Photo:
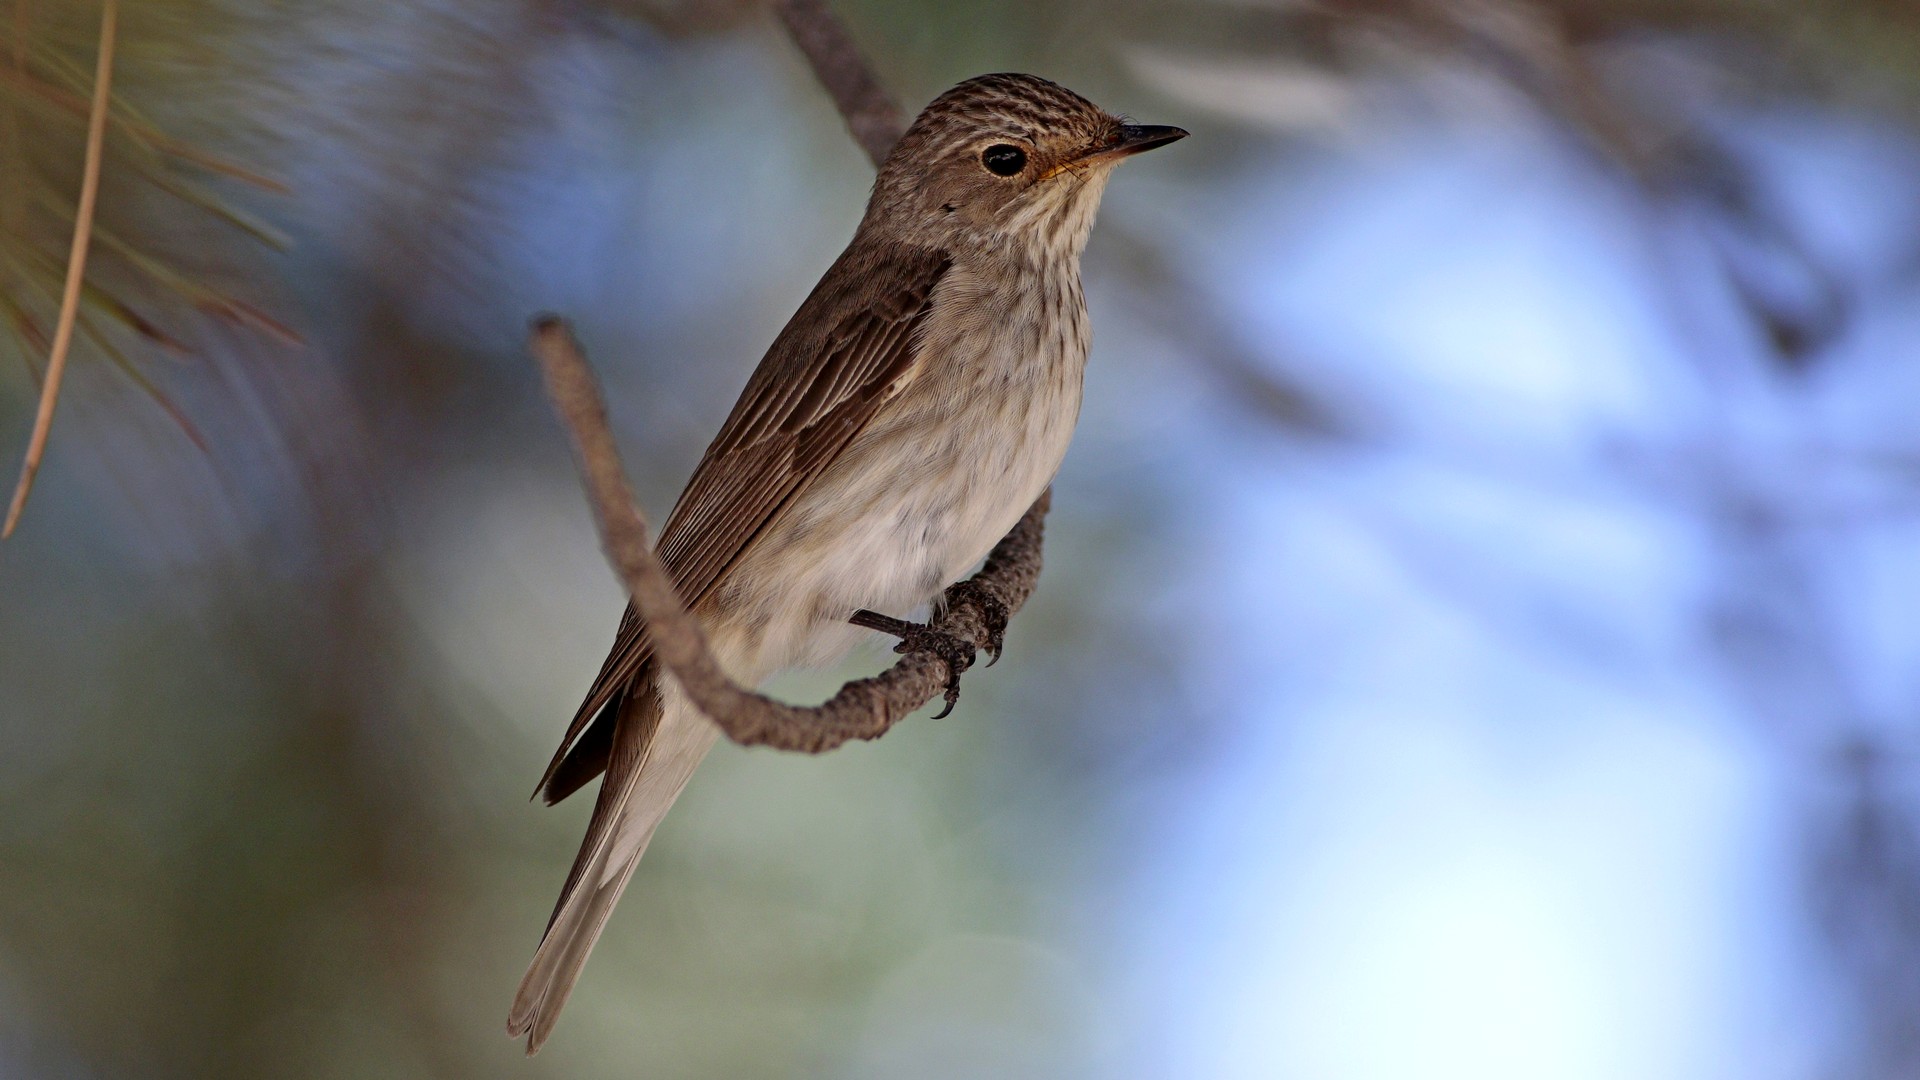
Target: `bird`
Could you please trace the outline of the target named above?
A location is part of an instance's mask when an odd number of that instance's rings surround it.
[[[856,233],[772,343],[663,525],[656,550],[723,669],[740,685],[756,685],[782,669],[833,664],[870,631],[848,623],[854,612],[920,611],[987,555],[1053,481],[1078,420],[1090,334],[1079,263],[1109,176],[1121,160],[1187,136],[1179,127],[1133,124],[1044,77],[1000,72],[968,79],[938,96],[920,112],[882,163]],[[511,1008],[507,1028],[533,1054],[547,1040],[610,914],[663,818],[718,735],[651,654],[644,622],[629,604],[608,655],[536,789],[550,806],[602,776],[585,837]]]

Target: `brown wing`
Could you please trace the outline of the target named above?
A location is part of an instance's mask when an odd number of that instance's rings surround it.
[[[782,331],[756,370],[662,529],[658,552],[689,608],[699,604],[784,506],[827,467],[863,428],[913,362],[934,289],[951,264],[945,252],[901,245],[855,243],[839,258]],[[643,624],[629,604],[609,655],[538,787],[548,803],[559,801],[603,770],[612,744],[610,720],[595,721],[630,688],[651,655]]]

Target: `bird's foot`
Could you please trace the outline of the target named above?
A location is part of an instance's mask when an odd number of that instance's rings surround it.
[[[1004,636],[1010,616],[1007,606],[993,590],[971,578],[950,586],[944,593],[944,605],[949,609],[961,603],[970,603],[980,611],[988,639],[983,647],[989,656],[989,668],[999,661],[1002,651]]]
[[[958,701],[960,677],[973,663],[978,649],[974,643],[923,624],[897,619],[862,608],[849,619],[850,624],[879,631],[902,639],[894,649],[895,653],[927,652],[938,656],[946,665],[949,673],[944,695],[945,707],[933,718],[940,719],[950,714]]]

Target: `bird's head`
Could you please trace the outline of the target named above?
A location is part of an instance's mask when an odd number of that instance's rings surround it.
[[[1185,137],[1188,132],[1176,127],[1135,125],[1109,113],[1064,87],[1028,74],[990,74],[967,80],[939,96],[920,113],[880,168],[864,227],[880,228],[907,240],[947,247],[1006,247],[1044,257],[1078,252],[1083,245],[1111,168],[1126,157]]]

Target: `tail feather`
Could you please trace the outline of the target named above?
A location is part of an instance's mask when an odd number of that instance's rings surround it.
[[[614,746],[588,831],[546,932],[515,997],[506,1028],[511,1036],[527,1036],[527,1053],[535,1053],[550,1034],[606,923],[657,827],[716,738],[716,728],[676,693],[665,705],[652,680],[628,694],[615,721]]]
[[[577,889],[558,912],[521,983],[510,1012],[507,1029],[510,1036],[526,1036],[528,1056],[536,1053],[551,1033],[610,914],[639,863],[639,850],[626,859],[609,881],[599,881],[600,874],[591,875],[594,882]],[[611,846],[598,853],[595,870],[606,861]]]

